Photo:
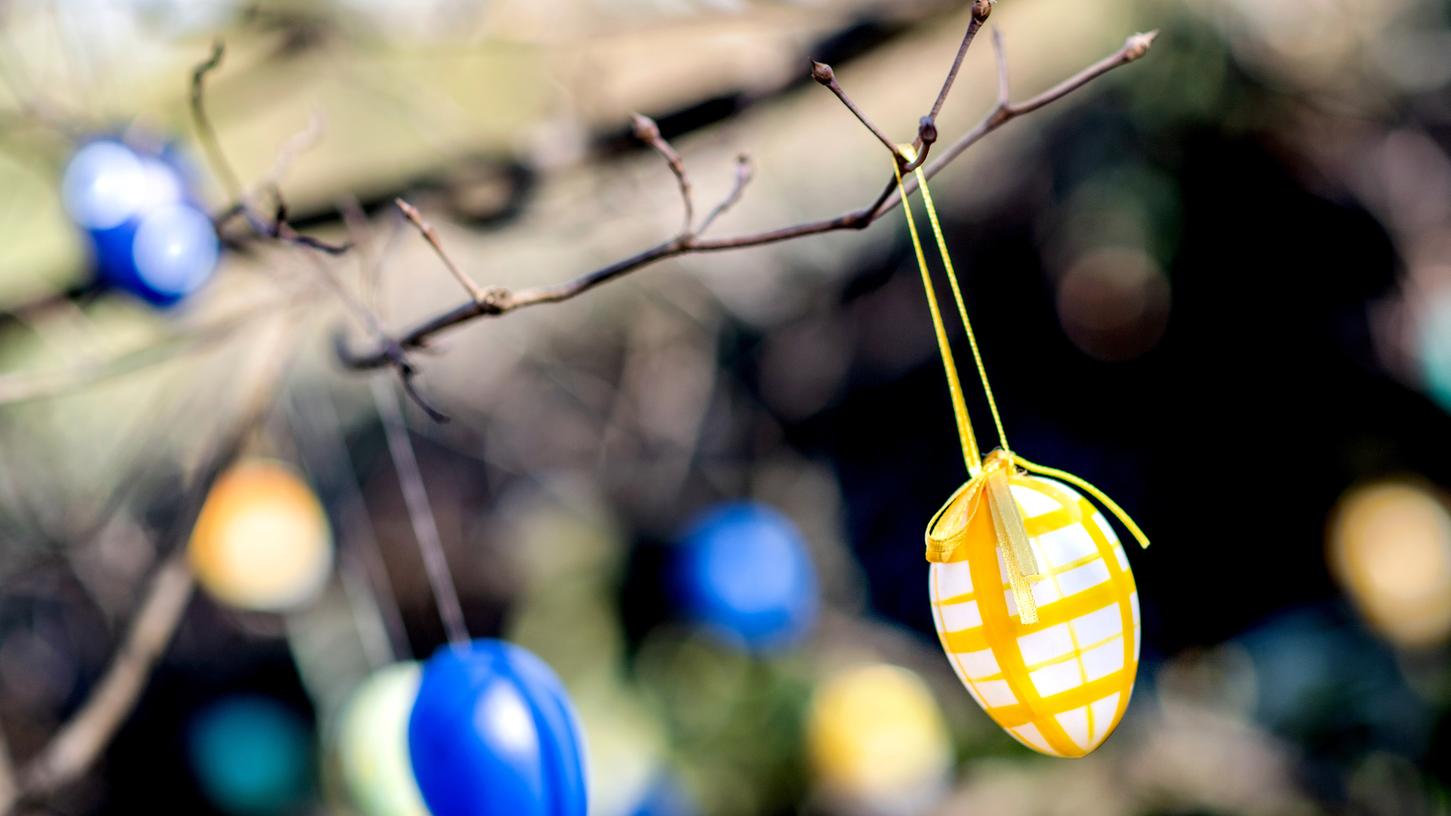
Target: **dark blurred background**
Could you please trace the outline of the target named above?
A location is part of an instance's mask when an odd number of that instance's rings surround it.
[[[866,231],[667,261],[574,300],[461,327],[418,358],[420,391],[453,420],[440,425],[406,402],[405,419],[472,636],[507,638],[540,654],[565,680],[588,735],[595,813],[1445,814],[1451,777],[1451,434],[1451,5],[1441,0],[1252,2],[1002,0],[989,23],[1003,29],[1016,98],[1030,95],[1116,48],[1134,30],[1160,29],[1150,56],[987,138],[932,185],[1014,449],[1092,480],[1136,517],[1155,545],[1129,554],[1143,603],[1144,648],[1137,689],[1120,731],[1086,760],[1046,760],[1018,746],[974,705],[939,652],[928,602],[921,530],[965,475],[911,246],[896,212]],[[482,283],[520,287],[566,279],[667,237],[680,206],[664,163],[627,136],[630,111],[653,115],[684,157],[703,203],[725,194],[735,153],[750,152],[757,178],[716,230],[731,235],[860,207],[891,171],[879,145],[805,75],[807,57],[832,61],[843,84],[889,133],[906,140],[939,84],[969,14],[958,2],[610,2],[11,0],[0,5],[0,364],[0,728],[19,767],[85,702],[117,650],[151,573],[188,540],[188,496],[247,399],[241,373],[286,360],[272,410],[243,442],[245,455],[287,461],[313,488],[331,520],[336,558],[320,590],[283,613],[243,611],[198,592],[121,728],[89,772],[26,808],[49,813],[310,813],[361,809],[337,767],[340,701],[372,670],[394,658],[425,657],[445,641],[367,378],[337,364],[330,336],[341,329],[361,348],[366,331],[319,278],[319,265],[396,329],[458,302],[463,294],[390,202],[406,195],[435,226],[453,258]],[[63,167],[87,134],[145,132],[179,143],[214,209],[227,201],[186,114],[188,80],[216,36],[229,47],[206,98],[220,139],[245,186],[276,181],[298,229],[358,246],[336,259],[229,228],[215,280],[164,311],[90,288],[86,249],[59,202]],[[675,565],[693,519],[735,500],[775,508],[798,530],[817,577],[818,612],[791,645],[757,650],[714,637],[682,615]],[[940,126],[945,139],[970,127],[994,98],[993,57],[985,40],[973,49]],[[911,716],[891,722],[840,702],[843,682]],[[232,750],[208,760],[208,727]],[[228,798],[229,784],[273,796]]]

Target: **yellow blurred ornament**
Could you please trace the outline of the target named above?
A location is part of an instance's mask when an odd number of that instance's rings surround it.
[[[926,685],[913,672],[894,666],[880,664],[857,667],[837,674],[821,685],[813,695],[807,722],[808,753],[816,774],[827,792],[845,799],[864,799],[872,811],[907,812],[919,809],[942,791],[950,766],[950,741],[938,707]]]
[[[421,668],[415,661],[388,665],[368,677],[353,693],[343,707],[336,735],[338,760],[341,776],[351,799],[363,816],[429,816],[414,777],[408,743],[408,722],[421,678]]]
[[[1332,515],[1328,539],[1329,559],[1332,571],[1363,616],[1381,634],[1401,647],[1418,648],[1443,644],[1451,634],[1451,516],[1442,502],[1428,490],[1414,484],[1386,482],[1352,489],[1343,496]]]
[[[213,597],[231,606],[258,611],[283,611],[311,599],[326,581],[332,566],[332,536],[325,511],[307,484],[287,465],[272,460],[258,459],[238,464],[219,477],[208,496],[189,541],[189,561],[199,581]]]
[[[1005,730],[1024,745],[1050,756],[1082,757],[1100,745],[1122,718],[1133,688],[1139,656],[1140,629],[1137,591],[1123,548],[1105,518],[1079,489],[1113,513],[1145,548],[1149,542],[1137,524],[1103,492],[1073,474],[1029,462],[1010,449],[923,171],[916,169],[915,177],[1001,446],[983,459],[972,425],[899,164],[894,164],[904,211],[935,330],[969,478],[928,523],[926,543],[934,621],[945,653],[976,702]],[[904,146],[901,159],[911,163],[916,152]]]

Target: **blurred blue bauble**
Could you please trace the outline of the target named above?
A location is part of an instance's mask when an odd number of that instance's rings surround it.
[[[313,745],[309,731],[300,718],[280,703],[262,696],[236,696],[211,705],[194,717],[189,730],[189,759],[202,791],[219,810],[238,816],[258,816],[286,812],[304,805],[311,789]]]
[[[709,511],[688,527],[676,573],[677,589],[685,614],[710,630],[753,649],[767,649],[789,644],[800,638],[815,621],[818,603],[817,576],[802,538],[790,520],[776,510],[759,504],[742,502],[722,505]]]
[[[663,777],[656,780],[643,797],[629,812],[629,816],[696,816],[700,811],[690,796],[673,778]]]
[[[69,161],[62,183],[62,199],[71,218],[88,237],[99,284],[127,292],[155,306],[170,306],[200,288],[216,270],[221,246],[210,218],[191,193],[188,176],[181,162],[168,150],[149,152],[107,137],[84,144]]]
[[[418,785],[433,816],[584,816],[587,807],[583,738],[565,690],[553,671],[530,651],[502,641],[481,639],[459,647],[443,647],[425,664],[408,728],[410,757]]]

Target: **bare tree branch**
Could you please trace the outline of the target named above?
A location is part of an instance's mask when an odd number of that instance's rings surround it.
[[[455,264],[446,251],[431,224],[424,219],[419,211],[402,197],[395,199],[394,203],[404,216],[421,234],[431,246],[443,264],[476,303],[487,295],[484,290]]]
[[[1001,29],[995,28],[992,35],[998,82],[997,104],[1001,106],[1006,105],[1010,102],[1010,86],[1005,44]]]
[[[893,177],[870,205],[832,217],[718,240],[684,234],[562,283],[513,291],[500,287],[488,288],[483,300],[461,304],[424,320],[382,345],[359,353],[351,349],[342,335],[335,337],[338,356],[343,364],[354,369],[373,369],[392,363],[394,352],[425,348],[438,333],[482,317],[497,317],[525,307],[568,300],[606,282],[659,261],[686,254],[731,250],[776,243],[805,236],[849,229],[864,229],[900,204]],[[1120,49],[1034,97],[1017,104],[1001,100],[977,126],[953,143],[922,169],[926,176],[932,178],[975,143],[1013,119],[1039,109],[1066,96],[1116,68],[1138,60],[1148,52],[1156,32],[1131,35]],[[907,194],[916,189],[915,177],[906,178]]]
[[[684,212],[681,236],[691,235],[694,219],[694,210],[692,190],[687,171],[679,154],[661,135],[658,125],[654,120],[636,112],[632,117],[633,130],[635,137],[649,145],[664,158],[676,180],[682,200]]]
[[[889,153],[896,154],[897,148],[893,140],[882,131],[850,97],[841,86],[835,76],[834,70],[830,65],[813,60],[811,64],[811,75],[813,80],[830,90],[839,100],[878,141],[888,149]]]
[[[154,666],[170,640],[193,593],[194,579],[187,562],[185,547],[177,547],[153,576],[125,638],[110,667],[83,706],[56,734],[37,757],[26,766],[22,776],[21,789],[25,798],[46,796],[89,769],[134,706]],[[10,812],[5,806],[0,812]]]
[[[707,214],[696,231],[696,235],[703,235],[712,226],[716,219],[728,211],[740,201],[746,187],[753,178],[753,167],[749,156],[745,154],[740,154],[736,161],[734,182],[730,192]]]
[[[814,80],[831,90],[856,118],[883,144],[902,167],[903,173],[914,170],[925,162],[932,146],[938,138],[936,119],[944,105],[967,53],[978,32],[990,16],[995,0],[974,0],[970,21],[930,111],[919,120],[917,136],[913,144],[915,157],[908,161],[897,145],[876,126],[845,92],[836,79],[832,67],[823,63],[812,61],[812,76]]]
[[[241,202],[243,189],[238,177],[228,161],[205,109],[204,83],[206,76],[220,66],[225,53],[225,44],[219,39],[214,42],[209,57],[193,69],[190,88],[190,101],[193,119],[199,138],[212,166],[219,176],[228,195],[233,200]]]
[[[81,708],[67,720],[41,751],[26,763],[10,798],[0,798],[0,814],[9,814],[18,803],[46,797],[85,773],[95,762],[135,706],[154,667],[170,641],[193,594],[195,580],[188,563],[184,538],[191,530],[214,481],[240,454],[249,436],[265,417],[291,356],[279,351],[287,345],[280,343],[257,357],[260,368],[251,372],[242,409],[231,430],[206,459],[206,465],[186,494],[183,512],[174,520],[172,550],[150,579],[124,639],[108,667]]]
[[[190,87],[190,105],[193,122],[209,163],[220,178],[228,196],[234,202],[212,219],[219,230],[232,217],[242,216],[256,235],[334,255],[344,253],[349,247],[345,244],[335,244],[299,233],[286,222],[287,207],[275,180],[268,185],[276,202],[274,217],[269,221],[260,216],[252,202],[252,196],[244,188],[226,156],[205,108],[205,78],[220,66],[225,52],[224,42],[216,40],[208,58],[193,69]],[[283,147],[271,177],[280,176],[292,154],[301,149],[309,139],[316,139],[309,132],[318,126],[315,117],[309,127]]]
[[[947,148],[946,153],[927,166],[925,172],[930,178],[982,138],[1013,119],[1037,110],[1072,93],[1112,70],[1135,61],[1147,54],[1158,32],[1152,31],[1131,35],[1118,51],[1093,64],[1045,91],[1020,103],[1011,103],[1004,94],[993,110],[978,125]],[[1000,82],[1000,92],[1007,92],[1006,82]],[[1000,68],[1006,68],[1005,58],[999,61]],[[909,184],[909,193],[915,186]]]
[[[972,16],[950,68],[926,119],[934,121],[941,111],[953,85],[968,50],[980,29],[990,16],[993,6],[993,0],[975,0],[972,9]]]

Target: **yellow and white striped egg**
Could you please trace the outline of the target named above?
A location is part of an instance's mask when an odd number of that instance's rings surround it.
[[[1021,623],[1006,571],[999,558],[997,538],[985,496],[977,496],[978,507],[948,562],[931,564],[930,585],[933,615],[942,646],[964,686],[989,716],[1023,745],[1050,756],[1081,757],[1098,747],[1117,726],[1128,704],[1136,676],[1140,644],[1140,618],[1136,586],[1121,543],[1102,514],[1077,491],[1058,481],[1015,473],[1011,478],[1011,493],[1019,508],[1042,576],[1031,581],[1039,618],[1034,624]]]

